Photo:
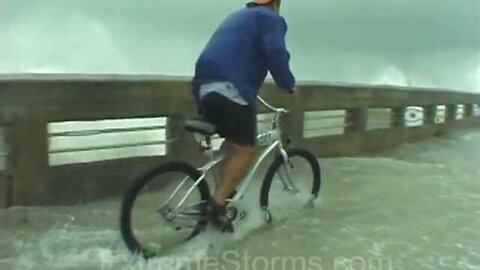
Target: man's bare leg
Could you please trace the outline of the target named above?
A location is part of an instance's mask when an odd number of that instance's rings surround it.
[[[227,146],[228,151],[224,160],[222,163],[221,174],[221,182],[215,193],[214,197],[217,203],[222,206],[225,205],[226,198],[233,192],[239,183],[245,176],[250,166],[255,158],[255,147],[249,146],[243,146],[230,142],[225,142],[229,145]]]

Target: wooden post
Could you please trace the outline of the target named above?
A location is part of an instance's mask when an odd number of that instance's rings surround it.
[[[404,107],[394,107],[396,108],[392,108],[391,121],[391,126],[394,127],[402,127],[402,128],[406,126],[405,123],[405,116],[406,108]]]
[[[7,118],[4,135],[5,135],[5,141],[7,156],[6,162],[5,179],[6,189],[5,204],[6,208],[10,207],[10,206],[14,205],[13,198],[14,182],[14,178],[13,173],[14,175],[13,165],[12,154],[14,143],[14,137],[12,125],[13,125],[13,118]]]
[[[0,209],[8,208],[9,206],[8,199],[9,195],[7,175],[6,171],[1,171],[0,169]]]
[[[457,110],[458,106],[455,104],[449,104],[451,105],[446,105],[445,120],[446,124],[448,122],[455,122],[456,120]]]
[[[281,123],[281,128],[285,135],[289,137],[295,145],[302,145],[303,143],[304,129],[305,113],[302,108],[296,108],[289,113],[283,116]]]
[[[474,105],[472,104],[465,104],[464,107],[464,118],[470,118],[474,116]]]
[[[2,112],[0,112],[0,162],[2,162],[4,166],[1,166],[4,168],[0,168],[0,209],[7,208],[10,206],[8,200],[10,193],[8,186],[8,153],[7,140],[8,126],[7,128],[8,122],[5,118]]]
[[[346,125],[345,129],[345,133],[358,133],[365,132],[367,129],[368,117],[368,108],[351,108],[346,110],[346,116],[345,123]]]
[[[435,124],[435,120],[437,111],[437,106],[435,105],[426,105],[428,106],[423,106],[424,114],[424,125]]]
[[[48,160],[48,139],[47,120],[44,114],[40,111],[32,111],[33,113],[16,115],[11,127],[12,128],[9,143],[10,164],[12,172],[13,189],[12,200],[13,205],[44,205],[48,204],[49,189],[48,176],[49,165]]]
[[[166,133],[166,153],[169,160],[181,160],[189,162],[195,161],[200,154],[199,150],[198,152],[199,144],[195,140],[193,134],[189,132],[185,129],[185,124],[186,116],[175,115],[177,116],[171,116],[167,118]]]

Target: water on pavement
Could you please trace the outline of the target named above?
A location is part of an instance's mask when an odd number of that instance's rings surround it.
[[[273,225],[265,226],[260,211],[252,211],[247,218],[239,223],[234,235],[222,234],[210,229],[168,257],[144,261],[130,255],[121,240],[118,227],[119,200],[112,200],[70,207],[37,207],[0,210],[0,269],[166,269],[343,269],[398,269],[411,270],[434,269],[480,269],[480,166],[480,132],[458,134],[407,145],[375,156],[348,158],[322,159],[323,183],[320,197],[313,208],[290,211],[286,204],[276,208]],[[256,178],[257,188],[253,187],[248,199],[243,202],[247,208],[255,209],[258,204],[258,182]]]

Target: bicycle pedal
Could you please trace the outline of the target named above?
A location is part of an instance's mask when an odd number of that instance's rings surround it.
[[[237,207],[232,205],[228,205],[225,210],[229,217],[231,217],[231,219],[233,219],[237,216],[238,212],[238,211]]]
[[[217,229],[221,230],[219,231],[223,233],[229,232],[227,233],[234,233],[235,230],[234,229],[232,222],[230,222],[226,224],[225,223],[223,227]]]

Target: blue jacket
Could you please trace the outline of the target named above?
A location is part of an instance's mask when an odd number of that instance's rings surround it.
[[[218,28],[201,54],[196,64],[195,75],[193,81],[193,93],[198,103],[198,92],[200,84],[223,81],[231,82],[239,91],[241,96],[251,105],[255,107],[257,94],[269,71],[279,87],[288,91],[292,91],[295,85],[295,78],[290,70],[289,63],[290,55],[286,47],[285,40],[288,25],[282,17],[269,8],[260,6],[250,6],[242,9],[230,15]]]

